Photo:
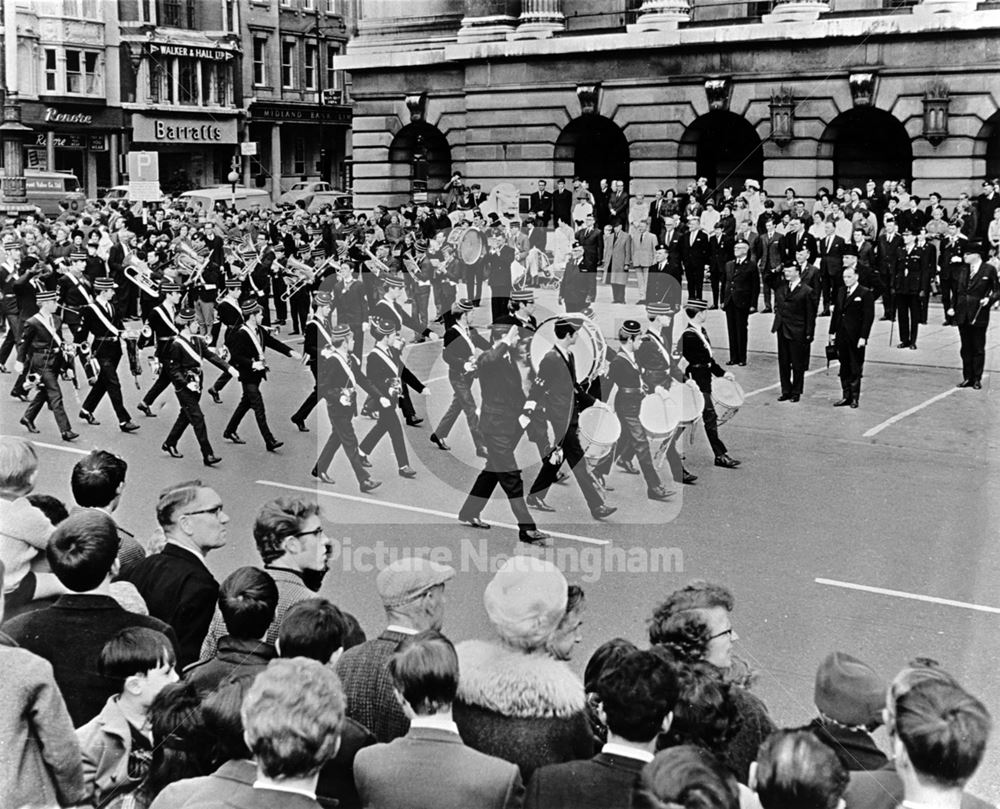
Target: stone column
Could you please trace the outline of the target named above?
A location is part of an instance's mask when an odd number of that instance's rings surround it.
[[[281,185],[282,170],[281,155],[281,123],[274,122],[271,128],[271,140],[270,171],[272,180],[271,199],[276,202],[282,192]]]
[[[691,10],[687,0],[644,0],[636,23],[629,25],[626,29],[631,33],[646,31],[673,30],[677,28],[679,23],[689,21]]]
[[[465,0],[465,15],[461,21],[461,27],[458,33],[458,43],[465,43],[503,40],[515,30],[520,12],[521,0]]]
[[[508,36],[509,39],[538,39],[551,37],[554,33],[565,29],[565,19],[562,9],[562,0],[522,0],[522,7],[517,29],[514,33]]]
[[[120,185],[119,158],[120,152],[119,133],[113,131],[109,136],[110,186]]]
[[[46,134],[46,149],[47,171],[56,171],[55,144],[55,133],[50,129]]]
[[[771,13],[762,16],[762,23],[802,22],[818,20],[821,14],[831,11],[828,0],[778,0]]]

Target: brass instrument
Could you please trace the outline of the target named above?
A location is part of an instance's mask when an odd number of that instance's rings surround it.
[[[125,278],[136,286],[143,292],[150,296],[159,297],[159,288],[147,263],[139,258],[134,252],[125,258],[122,266]]]
[[[32,372],[26,375],[24,380],[23,387],[26,393],[28,393],[40,387],[42,382],[40,373]]]
[[[64,342],[61,347],[63,358],[63,365],[62,378],[67,381],[71,382],[75,390],[79,390],[79,381],[76,373],[75,360],[77,352],[77,346],[72,343],[66,343]]]
[[[282,300],[287,301],[298,292],[306,286],[313,283],[317,274],[317,269],[310,266],[304,262],[294,258],[289,258],[286,262],[286,274],[293,279],[287,286],[286,290],[281,295]]]
[[[177,246],[177,263],[190,274],[186,284],[192,287],[200,285],[203,273],[211,261],[211,255],[200,252],[186,243],[179,242]]]
[[[368,246],[364,246],[363,250],[371,259],[365,262],[366,266],[379,278],[385,275],[392,275],[392,270],[372,253]]]

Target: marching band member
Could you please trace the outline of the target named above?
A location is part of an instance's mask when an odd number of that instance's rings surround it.
[[[149,390],[136,407],[148,417],[156,417],[156,413],[152,411],[151,406],[171,382],[171,376],[165,360],[172,341],[178,334],[175,318],[181,297],[181,286],[173,281],[165,281],[160,284],[161,302],[151,310],[147,319],[147,325],[152,330],[154,342],[154,356],[159,364],[157,376]]]
[[[507,496],[518,526],[520,541],[547,547],[549,535],[538,530],[524,500],[522,476],[515,456],[516,447],[530,419],[525,410],[527,403],[517,359],[519,332],[517,326],[511,326],[505,334],[496,338],[495,345],[485,351],[478,360],[482,394],[482,415],[480,423],[486,455],[486,466],[478,476],[458,515],[460,521],[475,528],[487,529],[491,526],[479,517],[498,483]]]
[[[85,266],[86,254],[74,251],[64,263],[64,272],[58,283],[59,295],[61,306],[63,324],[68,327],[75,339],[80,330],[83,318],[82,311],[92,301],[92,290],[91,283],[85,273]]]
[[[635,352],[641,344],[641,327],[637,320],[626,320],[619,329],[618,336],[621,347],[611,360],[607,378],[607,396],[617,386],[617,393],[614,402],[614,408],[622,427],[619,455],[622,459],[636,455],[647,486],[647,497],[651,500],[666,500],[674,494],[664,488],[653,464],[646,433],[638,419],[645,390]]]
[[[218,304],[216,311],[219,323],[225,328],[225,332],[220,328],[215,335],[213,350],[218,351],[220,341],[228,352],[231,339],[243,324],[243,316],[239,301],[243,283],[238,278],[228,278],[225,282],[225,294]],[[224,372],[219,377],[208,389],[208,393],[216,404],[221,404],[220,393],[232,378],[228,372]],[[265,311],[264,305],[261,304],[262,318]]]
[[[17,295],[14,285],[20,274],[20,248],[16,246],[20,243],[9,240],[3,244],[4,259],[0,265],[0,294],[3,298],[0,302],[0,315],[5,319],[6,331],[0,350],[0,373],[9,373],[6,362],[12,351],[16,352],[20,337],[21,322],[19,316]]]
[[[120,315],[112,301],[118,286],[111,278],[99,278],[94,282],[96,297],[85,310],[83,324],[77,338],[81,342],[85,341],[88,335],[93,335],[89,353],[98,361],[100,372],[82,406],[79,417],[91,425],[100,424],[92,414],[107,393],[118,419],[120,431],[128,433],[138,430],[139,426],[133,422],[124,404],[117,368],[122,355],[121,339],[125,336]]]
[[[460,412],[464,413],[479,457],[486,457],[486,451],[479,426],[475,399],[472,392],[472,386],[476,375],[475,362],[477,353],[490,348],[490,343],[475,330],[469,322],[470,313],[475,309],[470,301],[463,299],[455,304],[450,315],[446,315],[446,330],[442,355],[448,366],[448,377],[455,395],[430,439],[441,450],[451,450],[445,441],[456,421]]]
[[[59,381],[59,373],[67,360],[64,354],[66,348],[61,336],[61,322],[55,314],[58,305],[56,292],[47,290],[36,295],[40,310],[24,322],[16,367],[19,373],[24,370],[39,376],[38,388],[20,422],[31,434],[39,433],[34,421],[44,404],[48,403],[64,441],[72,441],[79,437],[72,429],[63,404],[63,399]]]
[[[300,432],[310,432],[304,421],[315,407],[318,401],[318,368],[321,352],[331,346],[330,317],[332,298],[331,292],[319,291],[314,294],[314,313],[305,326],[305,337],[303,353],[308,359],[308,365],[314,380],[314,385],[310,393],[290,419]]]
[[[203,413],[200,406],[200,397],[204,376],[203,359],[207,359],[222,370],[236,372],[208,347],[206,342],[198,334],[200,327],[194,308],[185,307],[175,312],[175,321],[179,330],[169,342],[161,361],[166,368],[178,399],[179,413],[161,448],[173,458],[183,457],[176,447],[188,425],[192,427],[202,452],[204,466],[214,466],[222,459],[215,455],[209,439]]]
[[[577,326],[567,318],[559,318],[554,326],[555,344],[542,358],[532,388],[531,398],[542,406],[544,416],[554,431],[554,448],[547,456],[526,500],[528,506],[541,511],[555,511],[544,499],[551,484],[555,481],[563,460],[570,466],[594,519],[602,520],[614,513],[618,508],[607,506],[602,499],[595,482],[587,470],[578,430],[579,413],[595,401],[576,380],[575,361],[571,349],[577,338]]]
[[[338,325],[348,325],[354,337],[352,352],[360,365],[364,340],[364,326],[368,321],[368,305],[363,283],[357,278],[349,262],[341,262],[337,275],[337,281],[334,286],[334,304],[336,309]]]
[[[681,336],[681,347],[682,355],[687,361],[686,375],[695,381],[704,396],[704,405],[702,415],[705,431],[715,456],[715,466],[732,469],[740,466],[740,461],[730,458],[725,445],[718,434],[718,421],[712,398],[712,376],[723,377],[730,380],[734,379],[733,373],[725,373],[714,358],[711,344],[704,326],[706,316],[707,302],[696,298],[688,298],[685,309],[689,322]]]
[[[388,318],[380,318],[372,327],[372,333],[377,343],[367,356],[366,376],[378,395],[370,398],[377,408],[377,422],[361,442],[359,451],[367,457],[385,434],[389,434],[398,467],[398,474],[404,478],[414,478],[417,474],[409,465],[405,440],[397,413],[397,406],[402,410],[402,390],[407,382],[406,377],[413,375],[400,361],[398,349],[392,345],[398,341],[398,329],[395,322]]]
[[[268,425],[264,401],[260,389],[260,384],[266,378],[268,370],[265,360],[265,348],[271,348],[287,356],[299,358],[299,354],[260,328],[261,310],[256,301],[248,300],[241,305],[244,323],[234,335],[230,344],[231,357],[230,362],[237,371],[242,388],[242,396],[223,433],[224,438],[236,444],[246,444],[236,431],[247,412],[252,409],[267,451],[275,451],[284,444],[275,438]]]
[[[323,393],[331,426],[331,434],[320,453],[318,460],[311,472],[312,476],[325,483],[332,485],[335,481],[328,475],[328,469],[338,449],[342,446],[358,481],[361,492],[366,493],[379,487],[382,482],[372,478],[366,470],[371,464],[361,455],[352,419],[357,415],[357,386],[361,386],[376,400],[379,396],[379,391],[362,372],[360,364],[354,352],[352,327],[342,323],[331,330],[330,345],[320,352],[319,361],[321,371],[318,381],[323,385]]]

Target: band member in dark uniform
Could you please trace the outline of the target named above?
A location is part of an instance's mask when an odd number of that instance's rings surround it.
[[[371,464],[361,456],[352,420],[357,414],[357,389],[360,384],[376,401],[380,393],[363,374],[358,360],[353,352],[353,332],[351,326],[344,324],[334,327],[330,333],[330,346],[320,351],[318,381],[325,401],[332,430],[311,472],[312,476],[324,483],[331,484],[335,482],[328,474],[328,470],[338,449],[342,446],[358,481],[361,492],[366,493],[379,487],[382,482],[372,478],[366,470]]]
[[[926,246],[921,246],[916,242],[917,232],[913,226],[903,229],[903,245],[892,286],[899,326],[900,342],[896,348],[905,348],[916,349],[923,299],[929,295],[931,274],[933,264]]]
[[[310,393],[290,419],[300,432],[310,432],[304,421],[315,407],[318,401],[318,366],[321,352],[329,347],[331,342],[330,325],[330,316],[332,301],[331,293],[324,291],[317,291],[314,295],[314,312],[305,325],[305,336],[303,353],[307,359],[307,363],[314,380],[314,385]]]
[[[641,342],[641,327],[638,321],[626,320],[619,329],[618,336],[621,347],[611,360],[607,378],[607,395],[617,386],[614,408],[621,424],[622,431],[618,451],[622,457],[636,456],[647,486],[647,497],[652,500],[666,500],[674,494],[664,488],[653,464],[646,433],[639,421],[639,414],[643,397],[647,391],[643,385],[635,352]]]
[[[154,344],[154,356],[159,364],[157,375],[152,385],[136,408],[149,417],[156,417],[156,413],[152,411],[151,406],[172,381],[166,361],[166,355],[174,338],[179,333],[175,321],[181,297],[181,287],[172,281],[165,281],[160,284],[161,301],[148,313],[147,324],[152,333]]]
[[[481,381],[482,404],[480,426],[487,455],[485,468],[478,476],[458,515],[459,520],[475,528],[488,529],[489,525],[479,517],[498,483],[506,494],[518,525],[520,541],[547,547],[548,535],[538,530],[524,500],[522,478],[515,455],[515,449],[526,427],[531,421],[526,409],[527,402],[523,389],[517,354],[519,329],[512,325],[505,334],[497,338],[494,346],[483,352],[477,363]]]
[[[585,261],[585,250],[577,243],[573,244],[569,260],[567,262],[560,288],[559,297],[568,312],[581,312],[594,300],[596,271],[588,267]]]
[[[230,343],[231,363],[237,370],[242,389],[242,396],[223,433],[224,438],[238,444],[246,443],[236,432],[246,413],[252,409],[267,451],[273,452],[284,444],[273,436],[268,425],[263,397],[260,391],[260,384],[266,378],[268,370],[265,361],[265,348],[271,348],[287,356],[299,358],[299,354],[260,328],[261,309],[255,300],[247,300],[241,306],[245,324],[234,334]]]
[[[13,350],[16,359],[18,345],[21,338],[21,323],[17,292],[15,285],[20,275],[20,270],[22,243],[20,241],[8,240],[2,245],[6,255],[0,266],[0,294],[2,294],[2,316],[6,323],[7,329],[0,350],[0,372],[9,373],[5,363]]]
[[[541,360],[532,388],[531,399],[539,404],[554,433],[553,449],[547,456],[526,500],[528,506],[541,511],[555,511],[544,499],[564,460],[570,466],[594,519],[601,520],[613,514],[618,508],[605,505],[594,481],[586,467],[578,429],[579,413],[594,403],[594,398],[577,382],[573,355],[571,349],[576,339],[577,326],[571,321],[561,317],[554,326],[555,344]]]
[[[839,361],[839,373],[843,397],[833,406],[840,407],[849,406],[856,409],[859,405],[861,382],[867,343],[875,316],[875,296],[871,290],[860,285],[857,270],[850,258],[851,252],[845,252],[844,258],[847,265],[843,271],[843,286],[838,287],[829,330],[829,343],[835,342]]]
[[[19,373],[26,370],[30,374],[37,374],[39,378],[38,388],[20,422],[31,434],[39,433],[34,421],[44,405],[48,403],[64,441],[71,441],[79,437],[72,429],[63,404],[63,399],[59,381],[59,374],[67,361],[72,362],[72,357],[67,359],[64,352],[68,350],[61,337],[61,323],[55,313],[58,305],[56,291],[46,290],[37,294],[38,311],[22,324],[21,341],[16,368]]]
[[[467,322],[474,307],[470,301],[464,299],[456,302],[450,314],[446,314],[446,329],[442,356],[448,367],[448,378],[454,392],[452,400],[437,427],[430,437],[431,442],[447,452],[450,448],[445,441],[460,413],[464,413],[479,457],[487,457],[479,425],[476,404],[472,389],[476,374],[475,361],[478,353],[490,348],[490,343]]]
[[[364,326],[368,321],[368,306],[363,283],[357,278],[348,262],[343,262],[337,273],[337,281],[333,287],[334,301],[338,325],[348,325],[354,338],[352,351],[359,365],[361,361],[364,339]]]
[[[395,277],[388,276],[379,279],[384,289],[383,294],[371,310],[371,317],[376,322],[384,318],[393,323],[397,332],[405,326],[413,331],[417,336],[434,340],[438,338],[429,328],[423,327],[398,304],[404,289],[403,281]],[[408,371],[403,380],[404,384],[400,394],[400,405],[407,425],[416,427],[424,420],[417,417],[409,393],[410,386],[420,394],[425,388],[414,375]],[[394,352],[397,356],[397,362],[402,363],[402,343],[400,342]]]
[[[803,392],[804,376],[809,357],[809,348],[814,336],[816,313],[812,288],[801,282],[799,265],[790,264],[784,268],[785,281],[775,289],[774,319],[772,330],[777,336],[779,375],[781,391],[778,401],[798,402]]]
[[[200,328],[194,309],[186,307],[176,311],[175,320],[179,331],[169,342],[161,360],[166,367],[178,399],[179,413],[161,448],[173,458],[183,457],[176,447],[189,423],[195,433],[206,466],[212,466],[220,462],[220,458],[215,455],[209,439],[203,413],[200,406],[200,397],[204,378],[203,359],[207,359],[223,371],[237,373],[226,362],[209,348],[206,341],[197,336]]]
[[[242,310],[239,301],[242,288],[241,280],[234,278],[225,279],[225,295],[219,300],[216,310],[219,323],[225,330],[219,329],[214,336],[214,350],[219,352],[219,342],[223,345],[228,353],[230,340],[243,324]],[[207,391],[216,404],[221,404],[220,393],[232,378],[228,373],[223,373]],[[262,318],[267,309],[261,303],[262,309]],[[255,296],[259,303],[259,296]]]
[[[704,403],[702,414],[705,431],[715,457],[715,465],[724,468],[736,468],[741,462],[728,457],[726,446],[718,435],[718,421],[712,398],[712,376],[734,379],[733,375],[724,371],[718,364],[713,355],[711,344],[704,326],[707,302],[697,299],[689,299],[686,303],[686,314],[690,323],[681,335],[681,351],[688,364],[686,371],[687,376],[695,381],[704,396]]]
[[[485,271],[490,287],[492,318],[495,321],[506,314],[512,287],[512,264],[516,257],[515,250],[500,237],[489,237],[489,249],[485,258]],[[476,300],[470,296],[469,300]]]
[[[979,391],[982,386],[981,380],[984,368],[987,336],[991,306],[1000,298],[1000,287],[996,267],[984,262],[981,243],[970,240],[963,249],[964,267],[956,273],[954,308],[947,312],[958,326],[961,342],[961,356],[963,364],[963,381],[957,387],[969,387]]]
[[[367,357],[366,376],[378,395],[371,398],[377,409],[377,422],[361,442],[359,451],[367,457],[385,434],[389,434],[398,467],[398,474],[404,478],[414,478],[417,474],[409,465],[406,445],[396,407],[402,408],[401,392],[406,382],[405,377],[412,374],[399,359],[398,346],[393,346],[398,330],[394,321],[382,317],[372,326],[372,334],[377,342]]]
[[[89,334],[94,336],[90,349],[91,355],[98,361],[100,369],[98,378],[84,402],[79,417],[92,425],[100,424],[92,414],[106,393],[109,397],[123,432],[134,432],[140,427],[133,422],[124,404],[117,368],[122,356],[121,340],[125,335],[120,316],[112,302],[117,286],[111,278],[100,278],[95,281],[96,300],[87,307],[78,340],[83,342]]]
[[[86,253],[73,252],[65,262],[65,269],[58,283],[60,310],[63,324],[68,327],[75,340],[76,336],[79,332],[83,321],[83,310],[93,300],[93,292],[90,280],[86,275],[85,270]]]

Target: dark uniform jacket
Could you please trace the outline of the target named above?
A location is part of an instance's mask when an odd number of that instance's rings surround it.
[[[356,415],[357,386],[359,386],[371,396],[383,395],[369,381],[362,371],[359,363],[354,353],[349,353],[346,359],[339,355],[330,357],[319,355],[320,371],[317,376],[321,396],[326,399],[329,406],[348,409],[352,416]],[[353,383],[348,373],[345,364],[353,376]]]
[[[95,299],[84,312],[82,329],[77,337],[80,342],[84,341],[89,334],[95,337],[90,351],[95,358],[113,360],[120,357],[122,352],[120,337],[122,326],[121,319],[113,303],[109,302],[100,302]]]
[[[673,359],[670,334],[664,328],[659,335],[648,329],[643,336],[640,344],[636,351],[636,358],[639,364],[643,380],[651,393],[656,386],[669,387],[671,378],[682,380],[677,364]]]
[[[210,350],[204,340],[196,338],[191,339],[178,335],[168,341],[161,361],[165,362],[171,381],[176,389],[183,389],[192,381],[196,381],[200,392],[203,379],[203,367],[201,359],[207,359],[222,371],[229,372],[229,367],[220,357]]]
[[[330,344],[329,330],[326,324],[321,323],[313,316],[307,322],[305,326],[303,352],[307,358],[307,364],[315,376],[317,374],[320,354],[323,349],[327,348]]]
[[[892,284],[893,290],[898,294],[913,294],[928,293],[930,286],[931,273],[933,264],[927,249],[915,244],[909,252],[904,246],[901,251]]]
[[[514,249],[507,244],[500,249],[499,253],[488,252],[484,258],[486,277],[491,289],[495,293],[509,292],[512,288],[511,265],[516,256]]]
[[[259,370],[253,368],[253,363],[264,358],[264,352],[267,348],[271,348],[287,356],[291,356],[292,350],[286,345],[274,337],[267,331],[258,332],[258,343],[261,348],[260,352],[255,345],[250,334],[250,327],[246,323],[232,336],[229,346],[231,354],[230,362],[239,372],[239,380],[243,382],[258,383],[267,377],[267,369]]]
[[[681,334],[681,352],[687,363],[686,374],[693,379],[703,391],[711,390],[711,376],[721,377],[725,373],[714,358],[709,340],[702,329],[690,324]]]
[[[229,298],[224,298],[218,302],[216,310],[219,320],[225,328],[225,332],[223,338],[223,344],[229,347],[229,342],[236,332],[244,323],[242,312],[238,303]]]
[[[575,362],[571,350],[568,359],[557,348],[553,347],[542,358],[533,384],[531,397],[543,411],[558,440],[578,424],[579,412],[594,404],[595,400],[576,380]]]
[[[403,364],[396,351],[375,347],[368,353],[366,367],[366,375],[368,380],[378,397],[384,397],[389,399],[391,408],[395,406],[399,391],[390,392],[397,380],[402,384],[413,386],[422,386],[413,374]]]
[[[490,343],[474,329],[460,329],[456,326],[452,326],[445,332],[442,356],[448,367],[448,375],[451,380],[470,378],[474,372],[465,371],[465,364],[473,357],[474,349],[484,351],[490,348]]]
[[[788,232],[782,236],[783,266],[787,266],[795,263],[796,259],[796,253],[801,245],[805,245],[809,252],[809,262],[815,261],[817,254],[817,247],[815,238],[805,230],[803,229],[796,233]]]
[[[756,264],[748,258],[741,262],[731,261],[726,263],[722,299],[722,307],[727,310],[731,308],[746,310],[756,307],[759,295],[760,279]]]
[[[867,342],[874,321],[875,311],[875,299],[871,290],[859,284],[850,295],[846,287],[841,287],[838,291],[831,318],[829,333],[836,335],[837,342],[846,341],[846,345],[856,347],[859,339],[864,338]]]
[[[75,277],[67,271],[59,280],[58,285],[60,304],[65,307],[62,311],[63,321],[72,329],[81,323],[83,318],[83,309],[92,301],[92,292],[89,279]]]
[[[777,288],[774,310],[772,333],[779,333],[788,340],[807,342],[813,340],[816,318],[816,309],[812,297],[812,289],[801,281],[792,292],[787,282]]]
[[[336,309],[338,323],[342,325],[350,325],[354,326],[364,324],[368,318],[368,310],[364,284],[358,281],[353,281],[348,289],[344,284],[338,284],[334,289],[335,298],[334,303]]]
[[[156,357],[162,362],[174,337],[178,334],[178,330],[174,323],[173,319],[162,304],[151,309],[146,322],[152,332],[155,347],[154,352]]]
[[[38,357],[37,367],[44,363],[48,364],[57,372],[62,367],[62,356],[59,351],[62,341],[60,333],[61,323],[57,316],[52,317],[55,331],[54,335],[42,322],[40,313],[37,313],[23,322],[22,333],[17,358],[27,366],[31,363],[33,358]]]
[[[499,343],[481,354],[477,362],[482,400],[480,415],[480,428],[483,433],[510,436],[520,436],[523,431],[518,420],[527,399],[522,384],[521,372],[518,364],[517,351],[504,343]]]
[[[993,265],[983,262],[974,276],[967,264],[959,271],[956,279],[955,320],[958,325],[972,325],[982,327],[988,326],[991,306],[1000,296],[1000,289],[997,270]],[[985,305],[980,305],[983,298],[989,299]]]
[[[607,398],[616,386],[617,392],[614,405],[616,412],[628,415],[638,415],[644,391],[638,363],[631,357],[621,351],[613,356],[610,362],[605,385]]]
[[[376,302],[372,309],[371,316],[374,321],[384,318],[393,322],[398,331],[404,326],[419,335],[425,337],[430,333],[430,329],[420,329],[420,325],[417,320],[397,303],[383,298]]]

